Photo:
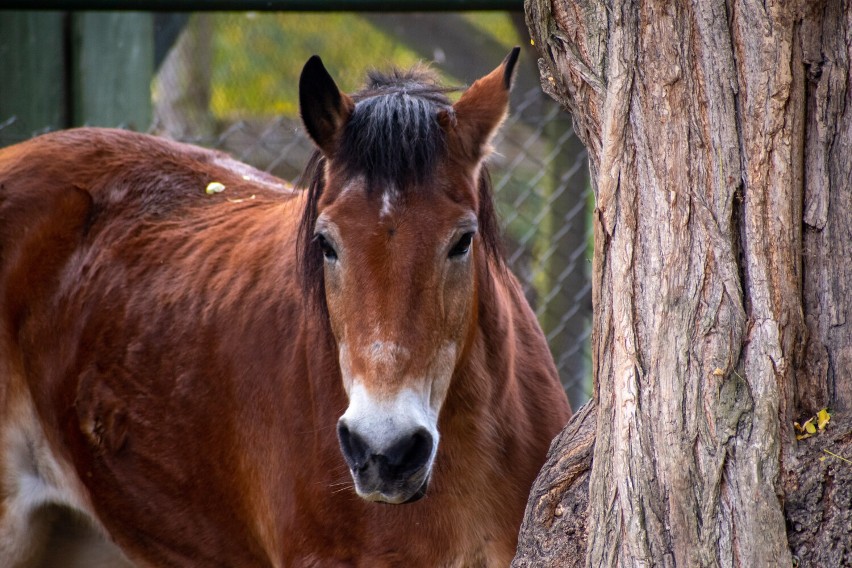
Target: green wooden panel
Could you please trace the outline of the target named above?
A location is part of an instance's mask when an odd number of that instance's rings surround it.
[[[66,126],[66,114],[65,91],[63,14],[52,12],[18,12],[0,11],[0,145],[4,146],[30,138],[33,134]]]
[[[74,55],[72,64],[73,90],[73,124],[80,125],[123,127],[141,131],[147,130],[151,123],[151,83],[154,68],[153,17],[151,13],[125,12],[106,12],[102,13],[80,13],[73,16],[73,35]]]

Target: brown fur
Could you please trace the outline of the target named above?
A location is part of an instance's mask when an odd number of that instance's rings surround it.
[[[417,503],[396,506],[367,503],[355,495],[335,436],[335,423],[346,407],[335,341],[314,311],[303,306],[296,256],[296,232],[304,200],[274,179],[210,151],[117,130],[81,129],[47,135],[0,151],[0,432],[12,429],[10,409],[33,404],[52,454],[71,464],[91,510],[84,510],[139,566],[472,566],[509,563],[529,490],[551,440],[570,415],[546,343],[514,277],[494,277],[487,256],[477,251],[475,313],[439,419],[441,439],[429,493]],[[0,454],[0,524],[2,528],[12,465]],[[212,180],[226,185],[225,193],[209,196],[203,191]]]

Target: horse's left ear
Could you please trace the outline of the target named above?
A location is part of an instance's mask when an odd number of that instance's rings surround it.
[[[492,138],[508,113],[510,91],[514,80],[516,65],[520,51],[520,47],[515,47],[498,67],[490,73],[476,81],[453,106],[453,117],[448,113],[443,113],[440,119],[448,133],[451,143],[458,144],[460,150],[473,162],[477,162],[486,156],[491,150],[490,143]]]
[[[323,64],[319,56],[314,55],[306,63],[300,76],[299,89],[300,112],[306,129],[312,139],[328,158],[336,151],[340,132],[347,122],[354,108],[354,102],[349,96],[341,92]]]

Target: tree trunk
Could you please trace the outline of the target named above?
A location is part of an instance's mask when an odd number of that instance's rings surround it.
[[[159,70],[155,89],[154,130],[157,134],[183,141],[199,141],[209,143],[215,129],[214,118],[210,110],[213,47],[212,42],[213,21],[211,14],[194,14],[185,26],[172,47],[168,51]]]
[[[834,485],[837,472],[852,466],[835,457],[814,470],[814,446],[850,459],[849,415],[852,410],[852,322],[848,321],[852,270],[852,91],[849,68],[852,57],[852,5],[848,0],[776,3],[739,0],[681,3],[620,0],[527,0],[528,23],[539,53],[543,87],[574,115],[575,129],[588,148],[596,196],[593,289],[595,398],[558,439],[532,494],[514,565],[785,566],[822,559],[829,565],[851,560],[849,493]],[[835,412],[826,434],[797,443],[792,426],[827,405]],[[585,526],[585,533],[565,525],[566,505]]]

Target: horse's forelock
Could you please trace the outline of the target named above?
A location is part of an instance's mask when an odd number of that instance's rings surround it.
[[[364,175],[369,190],[390,185],[402,190],[413,185],[425,186],[433,175],[440,160],[447,154],[446,134],[439,121],[440,112],[453,112],[447,93],[453,90],[441,87],[433,74],[421,66],[408,71],[393,71],[387,74],[371,73],[366,88],[352,97],[356,102],[355,108],[341,136],[339,148],[335,158],[337,165],[341,166],[353,176]]]
[[[438,75],[427,65],[419,64],[405,70],[396,68],[386,72],[372,70],[368,72],[368,80],[365,88],[353,97],[356,101],[374,94],[379,90],[386,89],[394,89],[402,87],[412,87],[432,92],[436,96],[443,97],[443,102],[448,102],[445,94],[456,89],[441,87]]]

